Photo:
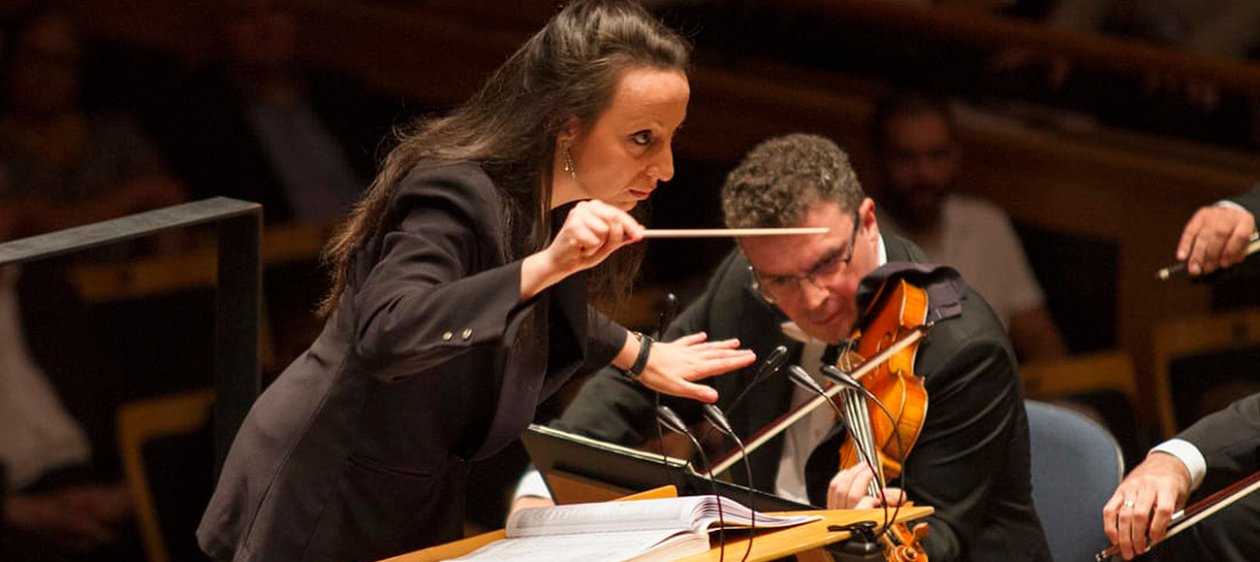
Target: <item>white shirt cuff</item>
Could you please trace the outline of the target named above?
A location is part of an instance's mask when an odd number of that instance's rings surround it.
[[[552,499],[550,492],[541,474],[538,470],[531,468],[518,482],[513,498],[515,500],[523,497],[530,496]]]
[[[1223,207],[1250,213],[1250,211],[1241,205],[1233,201],[1229,200],[1220,200],[1215,203],[1214,206]]]
[[[1185,465],[1191,476],[1190,490],[1196,489],[1202,482],[1206,472],[1206,462],[1200,451],[1190,442],[1180,439],[1171,439],[1152,448],[1151,452],[1162,452],[1174,456]]]

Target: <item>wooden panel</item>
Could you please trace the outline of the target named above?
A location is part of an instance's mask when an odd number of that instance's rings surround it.
[[[1146,42],[1099,35],[1075,33],[1040,24],[991,15],[975,10],[942,9],[882,0],[779,0],[779,5],[808,10],[820,17],[830,16],[868,24],[888,26],[903,33],[922,34],[995,49],[1018,47],[1064,56],[1075,61],[1122,73],[1156,73],[1190,77],[1239,91],[1260,92],[1260,65],[1223,58],[1214,58],[1178,49],[1162,48]]]

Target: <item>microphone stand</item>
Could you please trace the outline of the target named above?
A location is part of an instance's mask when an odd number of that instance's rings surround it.
[[[742,440],[736,433],[726,417],[717,406],[710,404],[703,404],[702,409],[704,415],[711,425],[730,437],[736,442],[742,452],[744,448]],[[749,506],[751,513],[751,518],[748,542],[741,562],[746,562],[751,552],[756,530],[756,518],[755,497],[753,491],[753,482],[750,461],[745,453],[743,460],[745,465],[748,488]]]
[[[748,394],[752,388],[781,369],[786,362],[788,353],[787,347],[783,345],[779,345],[772,350],[767,356],[753,378],[745,388],[735,398],[726,409],[733,411]]]
[[[666,329],[676,316],[679,302],[677,296],[671,292],[664,295],[660,313],[657,320],[656,333],[657,340],[663,342]],[[656,427],[659,445],[661,449],[661,466],[669,481],[671,475],[667,469],[668,463],[668,454],[664,440],[664,435],[661,429],[662,424],[657,424]],[[664,407],[661,403],[660,393],[653,391],[654,404],[659,413],[660,409]]]
[[[845,541],[839,554],[844,561],[871,561],[884,560],[883,549],[872,529],[873,522],[860,522],[851,525],[828,528],[835,531],[844,530],[850,532],[850,539]],[[847,418],[837,405],[827,395],[825,390],[802,368],[792,364],[788,369],[789,378],[793,383],[810,392],[821,396],[831,407],[845,430],[852,436],[854,434]],[[854,447],[863,463],[866,464],[873,476],[878,474],[876,467],[867,452],[855,442]],[[886,496],[881,486],[880,492],[882,497],[884,517],[883,527],[887,528],[890,521]]]
[[[670,408],[665,405],[658,405],[657,410],[657,419],[660,424],[673,431],[684,435],[690,439],[696,447],[706,468],[718,509],[719,529],[719,562],[724,561],[725,547],[725,523],[721,497],[718,493],[715,480],[707,458],[701,445],[679,416]]]
[[[904,490],[909,488],[909,467],[907,466],[905,448],[899,431],[896,431],[897,423],[896,419],[882,402],[864,386],[850,375],[832,365],[825,364],[820,367],[820,373],[835,382],[845,387],[859,392],[865,397],[878,406],[894,429],[892,433],[896,440],[900,456],[899,461],[901,468],[901,487]],[[894,520],[899,514],[901,503],[893,511]]]
[[[733,411],[749,393],[751,389],[772,375],[779,371],[786,362],[788,353],[787,346],[779,345],[769,353],[751,380],[729,405],[725,409]],[[705,429],[700,438],[702,441],[706,441],[710,433],[716,427],[710,427]],[[746,456],[742,441],[739,441],[741,456]]]

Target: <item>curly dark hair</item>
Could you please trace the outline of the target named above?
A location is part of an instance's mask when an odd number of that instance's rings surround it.
[[[729,173],[722,190],[722,204],[726,226],[733,228],[791,227],[800,224],[809,207],[820,201],[837,202],[845,213],[856,211],[866,196],[850,163],[849,156],[832,141],[817,135],[797,133],[773,138],[763,141],[746,154],[738,166]]]
[[[625,0],[575,0],[567,5],[495,71],[473,97],[446,117],[421,121],[400,135],[368,190],[324,251],[333,274],[332,288],[320,307],[321,314],[329,314],[346,288],[353,259],[369,238],[383,227],[397,183],[415,166],[426,160],[479,162],[504,198],[504,242],[513,260],[542,249],[550,239],[549,208],[552,190],[550,174],[559,130],[574,117],[583,126],[590,126],[609,105],[621,76],[630,68],[687,69],[691,45],[677,33],[663,25],[636,2]],[[628,290],[642,255],[627,247],[608,259],[589,277],[592,295],[598,301],[614,301]]]

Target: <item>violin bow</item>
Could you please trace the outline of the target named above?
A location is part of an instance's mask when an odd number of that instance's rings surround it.
[[[837,384],[826,389],[825,396],[818,396],[780,417],[755,434],[751,439],[747,440],[742,451],[737,449],[717,460],[712,470],[713,474],[721,474],[747,455],[779,434],[796,422],[805,417],[834,397],[847,387]],[[925,324],[914,329],[882,351],[861,364],[851,375],[854,379],[858,380],[900,351],[922,339],[931,325]]]
[[[1260,489],[1260,470],[1226,487],[1186,508],[1173,514],[1165,537],[1162,542],[1189,528],[1243,498]],[[1094,555],[1096,562],[1105,562],[1120,554],[1120,547],[1112,545]],[[1154,543],[1150,545],[1151,549],[1159,543]]]
[[[1187,265],[1187,261],[1179,261],[1169,266],[1161,269],[1157,271],[1156,275],[1159,280],[1164,281],[1168,280],[1173,274],[1186,271]],[[1244,257],[1249,256],[1260,250],[1260,233],[1254,233],[1250,236],[1248,245],[1244,252]]]

